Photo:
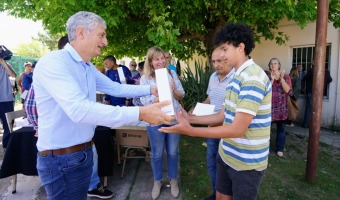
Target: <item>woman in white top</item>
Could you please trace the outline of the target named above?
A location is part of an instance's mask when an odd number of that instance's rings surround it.
[[[152,192],[152,198],[156,199],[159,197],[162,184],[161,182],[163,178],[162,170],[163,156],[164,149],[166,149],[167,155],[167,160],[168,178],[170,179],[171,191],[172,196],[176,199],[179,195],[179,191],[177,178],[178,176],[179,146],[180,134],[169,134],[157,131],[158,129],[169,125],[162,124],[157,125],[151,125],[147,126],[147,130],[151,146],[151,162],[154,178],[154,184]],[[166,62],[164,51],[157,47],[153,47],[148,50],[144,66],[144,74],[140,80],[140,85],[156,85],[156,81],[155,70],[165,68]],[[178,101],[182,99],[185,93],[178,77],[174,71],[168,70],[168,74],[174,98],[174,107],[177,112],[180,110],[180,105]],[[149,95],[140,98],[142,105],[148,105],[159,101],[158,97],[153,95]],[[162,88],[158,88],[159,91]]]

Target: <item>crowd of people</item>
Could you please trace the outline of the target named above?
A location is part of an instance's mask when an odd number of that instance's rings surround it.
[[[313,76],[313,70],[309,70],[306,74],[302,74],[301,64],[292,68],[289,75],[285,73],[278,58],[271,58],[268,64],[269,71],[265,71],[250,58],[255,42],[252,29],[244,24],[227,24],[216,34],[214,42],[215,46],[211,59],[215,72],[210,76],[206,100],[202,103],[215,105],[214,114],[203,116],[197,116],[181,107],[179,102],[184,98],[185,92],[174,66],[170,64],[171,54],[158,47],[152,47],[148,49],[145,60],[137,64],[135,60],[130,61],[129,67],[117,64],[116,58],[112,55],[105,56],[103,61],[106,71],[103,75],[91,62],[92,58],[101,55],[101,49],[109,44],[106,38],[106,22],[95,13],[82,11],[76,13],[69,18],[66,24],[67,35],[59,40],[59,50],[47,53],[36,63],[25,62],[24,69],[17,82],[25,99],[24,106],[28,119],[37,131],[37,168],[39,176],[49,199],[84,199],[88,197],[111,198],[113,193],[101,186],[97,170],[98,157],[92,140],[96,126],[118,127],[142,120],[147,122],[147,131],[151,149],[151,164],[154,182],[151,192],[152,199],[157,199],[161,194],[163,175],[163,158],[166,153],[167,161],[167,176],[170,180],[171,194],[174,198],[178,198],[180,191],[178,180],[179,152],[180,134],[206,138],[207,148],[206,164],[211,179],[213,194],[205,200],[224,199],[256,199],[260,184],[268,164],[271,123],[276,123],[276,156],[283,157],[285,148],[285,125],[292,126],[292,122],[288,119],[288,96],[299,98],[301,89],[305,84],[307,97],[304,126],[309,126],[311,80]],[[5,149],[8,142],[9,132],[4,114],[14,110],[15,80],[16,74],[6,61],[0,58],[0,82],[2,89],[0,93],[0,115],[4,130],[2,145]],[[159,102],[155,71],[166,67],[170,82],[174,108],[176,112],[176,124],[173,116],[166,115],[161,108],[171,103],[167,101]],[[103,104],[96,102],[96,90],[105,94]],[[326,73],[325,84],[329,84],[333,79]],[[195,127],[190,124],[203,124],[209,127]]]

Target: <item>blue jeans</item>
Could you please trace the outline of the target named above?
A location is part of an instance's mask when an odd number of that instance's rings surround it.
[[[168,127],[168,125],[161,124],[156,126],[147,126],[147,131],[150,142],[151,148],[151,163],[155,182],[156,181],[161,181],[163,178],[162,168],[163,166],[163,153],[165,148],[167,154],[167,160],[168,178],[172,179],[176,179],[178,176],[178,172],[179,150],[179,146],[180,134],[169,134],[157,131],[161,127]]]
[[[90,183],[88,190],[89,191],[91,191],[97,188],[97,186],[100,182],[100,180],[98,174],[98,156],[95,145],[92,146],[93,158],[93,165],[92,172],[91,176]]]
[[[207,155],[206,159],[208,171],[210,176],[214,193],[215,193],[216,189],[216,156],[217,156],[220,139],[211,138],[207,138],[206,140],[207,146]]]
[[[13,101],[10,101],[6,102],[0,102],[0,118],[2,122],[4,132],[3,133],[2,144],[4,148],[7,148],[7,146],[9,139],[10,133],[6,118],[5,113],[9,112],[14,111],[14,106]]]
[[[71,200],[75,199],[80,200],[87,200],[87,193],[89,186],[93,163],[93,155],[92,148],[87,148],[85,150],[73,153],[55,156],[52,155],[42,156],[38,153],[37,160],[37,168],[39,176],[47,194],[47,198],[50,200]]]
[[[272,123],[276,123],[277,127],[276,144],[276,152],[281,151],[279,152],[283,152],[284,151],[285,141],[285,120],[278,120],[280,121],[275,121]]]
[[[308,126],[310,121],[310,116],[312,104],[312,95],[311,93],[307,93],[306,96],[306,103],[305,110],[304,119],[303,126]]]

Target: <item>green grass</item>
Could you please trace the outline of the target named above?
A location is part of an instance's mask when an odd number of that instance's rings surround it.
[[[307,146],[309,141],[305,138],[299,138],[294,135],[287,134],[286,141],[286,148],[285,155],[282,159],[278,157],[272,152],[269,157],[269,164],[262,182],[257,199],[261,200],[284,199],[304,200],[315,199],[339,199],[340,195],[340,149],[324,144],[320,144],[319,149],[317,175],[316,179],[312,184],[306,181]],[[211,185],[206,166],[206,147],[202,145],[206,139],[183,136],[181,140],[180,148],[181,152],[181,185],[182,199],[186,200],[195,199],[203,199],[211,194]],[[271,135],[271,149],[275,148],[273,142],[275,138],[274,134]]]
[[[206,165],[206,147],[201,144],[205,142],[205,139],[199,138],[194,138],[186,136],[181,136],[180,145],[180,165],[181,187],[181,194],[183,200],[196,199],[202,199],[212,194],[212,188]]]

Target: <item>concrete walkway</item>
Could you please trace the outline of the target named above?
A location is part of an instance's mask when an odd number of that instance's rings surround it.
[[[107,188],[113,192],[115,196],[111,199],[120,200],[151,200],[151,192],[153,185],[153,177],[151,164],[143,159],[128,159],[126,163],[124,175],[122,179],[120,177],[122,169],[122,165],[115,164],[114,169],[114,175],[108,178],[108,184]],[[27,176],[20,174],[18,176],[17,189],[17,193],[12,194],[12,177],[0,179],[0,200],[45,200],[47,199],[45,191],[41,184],[40,179],[36,176]],[[165,179],[164,181],[159,200],[175,200],[171,195],[170,190],[169,181]],[[163,177],[167,178],[166,163],[164,158],[163,167]],[[0,148],[0,163],[1,165],[4,153],[2,148]],[[88,200],[97,199],[99,198],[88,198]],[[138,155],[144,153],[136,151]],[[177,200],[181,200],[181,194],[177,199]]]
[[[339,148],[340,148],[340,132],[334,132],[327,129],[321,129],[320,132],[320,142],[323,143]],[[300,137],[309,137],[309,129],[294,125],[296,126],[292,127],[286,127],[286,133],[294,134]]]
[[[115,165],[114,174],[113,176],[108,178],[108,189],[114,192],[115,195],[113,199],[118,200],[124,200],[129,199],[134,200],[139,199],[137,200],[151,199],[151,192],[153,184],[153,177],[150,163],[145,161],[144,159],[128,159],[126,165],[124,177],[120,180],[120,174],[122,169],[122,165]],[[0,199],[7,200],[46,200],[46,195],[44,190],[41,186],[40,180],[36,177],[18,175],[17,194],[11,194],[11,177],[0,179]],[[322,129],[320,132],[320,142],[325,143],[340,148],[340,133]],[[308,137],[310,130],[297,126],[293,127],[287,127],[286,132],[290,134],[294,134],[300,137]],[[171,197],[169,184],[166,180],[163,185],[159,200],[171,200],[174,198]],[[4,153],[1,147],[0,150],[0,163],[1,165]],[[166,177],[166,170],[163,170],[164,177]],[[163,167],[166,168],[165,161]],[[97,199],[95,198],[87,198],[90,199]],[[181,195],[180,197],[177,199],[181,199]]]

